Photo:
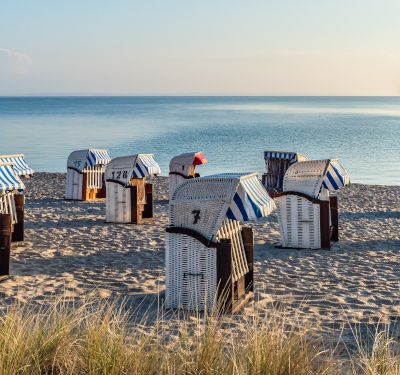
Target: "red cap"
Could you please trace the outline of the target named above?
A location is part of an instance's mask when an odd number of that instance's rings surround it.
[[[202,152],[197,152],[195,155],[193,163],[193,165],[200,165],[208,163],[206,158]]]

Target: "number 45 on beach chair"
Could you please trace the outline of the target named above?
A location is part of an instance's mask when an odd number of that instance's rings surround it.
[[[107,150],[93,149],[73,151],[68,157],[67,168],[66,197],[67,200],[81,200],[85,201],[90,200],[94,200],[100,198],[105,198],[105,192],[104,173],[105,165],[111,160]]]

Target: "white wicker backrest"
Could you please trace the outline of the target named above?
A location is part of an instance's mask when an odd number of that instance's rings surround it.
[[[200,233],[210,241],[219,229],[226,215],[228,209],[235,194],[239,180],[236,178],[201,177],[201,178],[186,180],[177,187],[171,198],[169,208],[169,218],[171,226],[192,229]]]
[[[283,191],[293,191],[306,194],[314,198],[318,198],[330,160],[311,160],[295,163],[289,167],[285,175],[283,185]]]
[[[178,227],[190,228],[199,232],[209,239],[212,239],[219,229],[225,217],[239,221],[243,221],[254,220],[258,218],[266,216],[274,210],[275,206],[274,201],[269,196],[258,179],[256,173],[246,174],[228,173],[187,180],[178,186],[172,196],[170,202],[170,225]]]
[[[111,181],[118,182],[126,187],[131,179],[138,155],[129,155],[131,156],[126,156],[114,158],[108,164],[106,168],[105,175],[106,181]]]

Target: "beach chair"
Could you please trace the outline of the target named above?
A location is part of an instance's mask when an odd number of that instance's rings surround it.
[[[278,193],[282,192],[283,184],[284,177],[287,170],[291,165],[297,162],[307,160],[307,157],[299,153],[294,152],[274,151],[264,151],[264,157],[267,171],[262,177],[262,182],[270,196],[273,197]]]
[[[255,173],[251,174],[222,174],[186,180],[177,187],[172,196],[169,206],[169,225],[166,230],[166,294],[165,307],[170,308],[180,308],[199,311],[216,309],[226,313],[238,311],[253,296],[253,230],[249,227],[244,227],[241,223],[269,215],[275,207],[273,199],[269,197]]]
[[[169,166],[169,194],[170,200],[173,193],[178,185],[187,179],[195,178],[196,177],[200,177],[199,173],[195,173],[196,166],[206,164],[207,160],[202,152],[193,152],[189,153],[184,153],[177,156],[171,159]]]
[[[332,241],[338,241],[339,237],[338,224],[338,206],[337,191],[350,183],[349,176],[337,159],[328,160],[316,160],[304,161],[293,164],[286,172],[283,184],[283,192],[277,194],[275,199],[278,209],[278,215],[281,237],[281,246],[285,248],[329,249]]]
[[[145,178],[161,174],[160,168],[152,154],[138,154],[133,156],[118,157],[111,160],[106,169],[106,182],[107,186],[106,201],[106,221],[114,223],[127,223],[142,224],[143,219],[149,219],[153,218],[153,184],[147,182]]]
[[[24,177],[28,179],[34,174],[34,170],[33,169],[29,167],[24,158],[24,154],[16,154],[12,155],[1,155],[0,158],[0,163],[9,163],[13,164],[13,169],[15,173],[16,174],[21,177]]]
[[[110,158],[107,150],[93,149],[73,151],[68,157],[67,168],[66,195],[66,200],[82,200],[84,201],[105,198],[106,194],[105,192],[106,186],[104,182],[104,173],[105,167],[111,159]]]
[[[14,172],[13,164],[9,163],[0,163],[0,279],[10,274],[9,273],[10,247],[11,241],[24,241],[24,191],[25,187],[18,175]]]

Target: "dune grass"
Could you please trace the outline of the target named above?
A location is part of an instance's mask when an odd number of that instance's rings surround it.
[[[350,362],[345,373],[340,370],[342,363],[334,358],[334,351],[323,347],[321,340],[304,327],[290,324],[276,314],[266,315],[256,314],[250,318],[240,317],[241,327],[233,329],[233,321],[227,321],[218,316],[188,316],[172,321],[164,321],[162,315],[151,324],[133,319],[133,313],[120,304],[91,302],[74,305],[58,300],[41,307],[15,304],[7,308],[0,316],[0,375],[61,374],[110,374],[165,375],[169,374],[202,375],[252,374],[259,375],[355,374],[372,375],[390,375],[399,374],[399,344],[386,334],[378,332],[372,349],[361,346]]]
[[[400,339],[399,332],[397,332],[387,325],[383,327],[379,324],[377,324],[373,332],[368,332],[369,340],[362,341],[360,338],[360,334],[355,329],[353,332],[357,347],[357,351],[352,357],[351,361],[353,374],[374,375],[400,375]]]

